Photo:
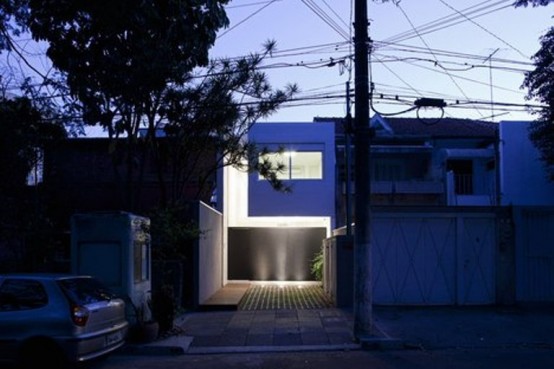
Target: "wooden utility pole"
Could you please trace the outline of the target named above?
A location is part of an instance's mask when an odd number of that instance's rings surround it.
[[[352,206],[351,183],[351,144],[352,124],[350,90],[350,81],[346,81],[346,110],[347,108],[346,118],[343,127],[345,139],[345,178],[346,210],[345,208],[346,216],[346,232],[348,237],[352,237],[352,215],[351,210]]]
[[[372,320],[372,296],[371,263],[370,228],[370,138],[369,115],[369,81],[368,74],[369,47],[367,5],[367,0],[355,0],[354,42],[355,46],[355,118],[354,122],[355,164],[355,206],[354,257],[354,336],[359,341],[372,334],[373,327]]]

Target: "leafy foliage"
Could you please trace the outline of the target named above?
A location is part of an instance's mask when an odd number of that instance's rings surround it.
[[[533,57],[535,68],[532,72],[527,72],[522,86],[528,89],[527,99],[535,99],[546,105],[539,114],[539,119],[533,122],[530,126],[530,137],[540,152],[541,158],[546,167],[549,174],[549,178],[554,181],[554,28],[551,28],[546,34],[541,37],[541,48]]]
[[[229,0],[204,1],[186,0],[135,1],[131,0],[114,1],[106,0],[89,1],[61,0],[30,0],[29,27],[35,40],[48,41],[47,55],[57,69],[67,74],[67,80],[71,93],[78,97],[83,105],[85,120],[91,124],[101,124],[112,135],[124,133],[135,137],[140,119],[132,120],[131,115],[151,114],[160,92],[170,83],[181,83],[187,79],[187,73],[197,66],[208,65],[208,47],[214,43],[217,30],[229,23],[222,6]]]
[[[61,125],[54,121],[45,119],[45,113],[36,108],[31,101],[25,98],[9,99],[1,98],[0,103],[0,154],[2,158],[0,162],[0,203],[0,242],[10,243],[17,239],[23,243],[30,252],[26,253],[34,260],[27,260],[25,268],[41,259],[51,244],[47,242],[51,228],[51,223],[43,208],[37,206],[38,187],[31,191],[27,184],[27,176],[33,167],[37,166],[41,157],[41,150],[45,145],[52,144],[65,137],[65,131]],[[21,255],[13,258],[22,261]]]
[[[528,5],[537,6],[545,6],[549,4],[550,3],[554,2],[554,0],[516,0],[514,4],[514,6],[518,7],[523,6],[527,7]]]
[[[31,101],[25,98],[8,99],[2,98],[0,102],[0,154],[2,158],[0,162],[0,189],[3,194],[26,185],[27,174],[37,164],[38,150],[48,141],[65,137],[65,131],[62,126],[51,121],[44,121],[41,112],[34,107]]]
[[[14,47],[11,43],[10,33],[18,35],[25,30],[25,22],[28,16],[28,0],[2,0],[0,3],[0,52],[3,50],[10,50]]]
[[[173,207],[171,208],[164,208],[154,209],[150,215],[151,223],[152,245],[153,259],[158,260],[185,260],[192,257],[192,243],[201,235],[201,231],[196,223],[185,220],[188,218],[185,207]]]
[[[147,161],[153,159],[160,190],[160,206],[178,206],[191,183],[195,183],[206,193],[212,190],[214,173],[223,166],[231,165],[250,170],[257,170],[256,163],[248,160],[254,157],[255,148],[243,139],[249,128],[260,118],[268,116],[297,91],[293,84],[282,90],[273,90],[264,74],[258,70],[265,57],[269,56],[276,44],[268,41],[262,55],[255,54],[235,60],[209,61],[208,52],[215,41],[217,30],[229,26],[224,7],[230,0],[150,0],[146,1],[24,0],[9,0],[13,7],[6,8],[6,19],[11,15],[30,31],[35,40],[48,42],[47,55],[60,73],[56,81],[49,81],[56,89],[66,108],[71,108],[74,116],[82,118],[87,125],[100,125],[113,141],[111,151],[122,153],[115,146],[124,146],[125,155],[114,157],[116,176],[122,180],[128,210],[132,212],[138,200]],[[282,187],[267,168],[262,168],[276,188]]]
[[[311,262],[311,272],[314,277],[317,281],[322,281],[323,279],[324,256],[323,250],[322,248],[314,257]]]
[[[539,151],[541,159],[547,171],[550,180],[554,182],[554,28],[551,28],[548,32],[541,37],[541,48],[533,57],[535,68],[532,72],[527,72],[522,86],[528,90],[527,99],[536,99],[546,106],[539,114],[539,119],[531,123],[529,130],[529,136]],[[514,4],[516,7],[532,5],[533,7],[540,6],[545,6],[554,2],[554,0],[517,0]]]

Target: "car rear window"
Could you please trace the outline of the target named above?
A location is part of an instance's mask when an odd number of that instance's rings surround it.
[[[70,300],[77,304],[82,305],[90,304],[104,301],[108,301],[116,297],[114,293],[111,290],[98,280],[94,278],[71,278],[67,279],[63,279],[58,282]]]
[[[22,310],[38,308],[45,306],[48,302],[48,296],[43,286],[40,282],[33,280],[6,279],[0,287],[0,311],[5,311]]]

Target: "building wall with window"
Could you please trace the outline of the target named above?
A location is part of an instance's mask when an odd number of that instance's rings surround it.
[[[265,178],[260,177],[258,173],[249,173],[227,166],[223,171],[223,214],[225,231],[224,274],[228,280],[312,280],[311,263],[321,248],[323,239],[330,236],[335,226],[335,160],[334,123],[322,123],[305,122],[301,123],[257,123],[249,133],[248,140],[254,143],[261,149],[266,148],[259,160],[282,164],[283,170],[278,176],[292,192],[285,193],[276,191]]]
[[[335,165],[334,124],[330,123],[262,123],[255,125],[249,135],[249,140],[256,143],[259,148],[267,148],[269,155],[262,156],[260,160],[269,161],[274,164],[280,163],[283,167],[283,171],[279,172],[278,177],[290,189],[290,193],[279,192],[273,189],[268,181],[258,174],[249,175],[248,186],[248,216],[334,216],[335,202]]]

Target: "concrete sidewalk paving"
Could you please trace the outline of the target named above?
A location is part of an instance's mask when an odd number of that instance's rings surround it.
[[[371,335],[356,341],[353,336],[353,311],[340,309],[236,311],[195,312],[184,315],[175,323],[180,333],[148,344],[128,344],[120,352],[124,354],[166,355],[247,352],[267,352],[375,349],[379,350],[394,349],[422,349],[500,347],[530,346],[554,349],[554,307],[542,305],[538,306],[497,307],[487,306],[453,307],[373,307],[374,330]]]

